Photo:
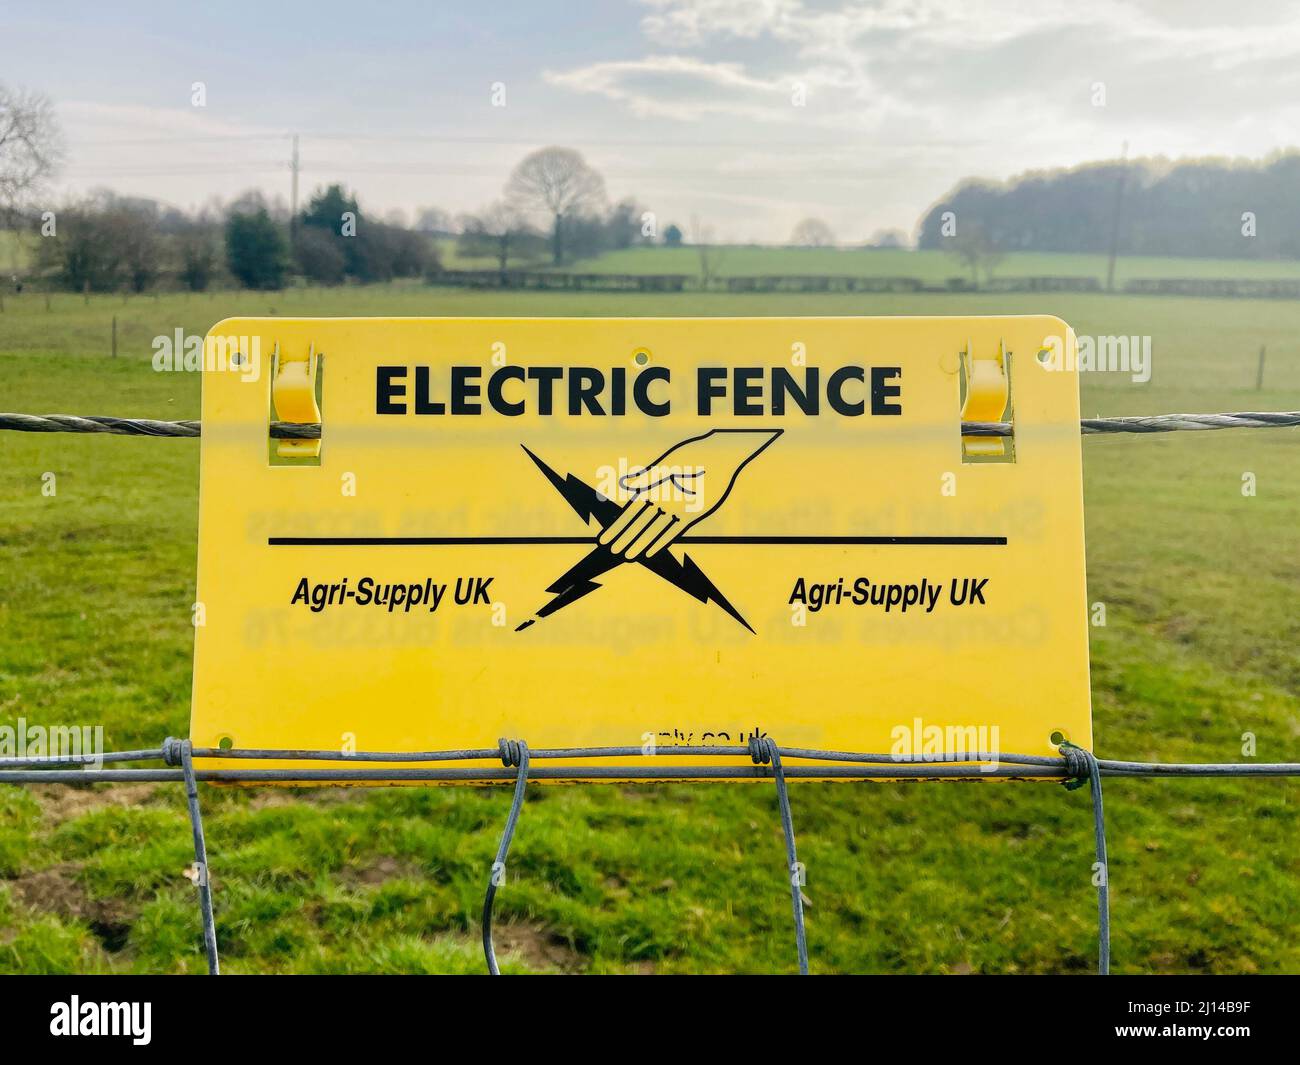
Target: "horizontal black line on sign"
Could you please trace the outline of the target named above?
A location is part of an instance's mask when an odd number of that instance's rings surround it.
[[[1006,536],[692,536],[686,535],[673,542],[685,544],[746,545],[906,545],[939,546],[1006,546]],[[596,543],[596,537],[269,537],[268,546],[498,546],[521,545],[591,545]]]

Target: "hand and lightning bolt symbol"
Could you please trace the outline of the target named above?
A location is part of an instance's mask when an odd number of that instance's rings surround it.
[[[580,518],[589,523],[593,519],[602,527],[595,548],[546,588],[554,597],[515,629],[521,631],[602,587],[595,578],[630,562],[644,567],[701,603],[714,603],[751,633],[755,630],[687,554],[679,559],[666,549],[688,529],[716,510],[727,498],[741,470],[777,438],[782,430],[714,430],[674,446],[649,465],[620,480],[621,485],[634,491],[626,506],[610,499],[574,475],[561,476],[527,446],[524,451]],[[667,483],[691,498],[691,507],[657,505],[651,492]],[[666,465],[670,457],[679,460],[678,465]],[[695,463],[680,461],[690,457],[702,460]]]

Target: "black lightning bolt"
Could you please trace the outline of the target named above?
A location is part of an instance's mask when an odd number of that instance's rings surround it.
[[[599,545],[547,588],[555,597],[538,610],[535,615],[516,627],[520,631],[583,597],[601,586],[594,579],[629,560],[615,555],[608,547]],[[666,549],[651,558],[640,556],[635,561],[702,603],[714,602],[750,632],[755,631],[687,554],[679,561]],[[608,526],[621,513],[621,507],[572,474],[562,477],[524,445],[524,450],[576,513],[585,521],[594,517],[602,527]]]

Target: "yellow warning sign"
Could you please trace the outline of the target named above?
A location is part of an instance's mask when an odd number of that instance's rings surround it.
[[[664,765],[699,763],[671,756],[673,746],[746,744],[752,735],[773,736],[782,746],[885,753],[910,761],[1002,752],[1051,755],[1061,737],[1091,748],[1077,375],[1043,353],[1068,349],[1074,337],[1058,318],[1032,316],[961,318],[576,319],[237,319],[213,327],[205,355],[192,739],[197,747],[409,751],[494,747],[502,735],[539,747],[652,747]],[[272,436],[272,423],[320,418],[319,446]],[[962,421],[1011,423],[1010,436],[963,435]]]

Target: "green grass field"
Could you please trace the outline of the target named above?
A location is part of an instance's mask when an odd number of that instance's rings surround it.
[[[1244,732],[1256,734],[1259,760],[1300,761],[1300,437],[1291,429],[1084,440],[1090,602],[1107,604],[1107,625],[1091,629],[1097,752],[1104,757],[1238,761]],[[1155,374],[1144,386],[1114,374],[1084,377],[1085,414],[1297,408],[1300,394],[1300,304],[1088,296],[509,294],[397,287],[135,299],[8,296],[0,320],[0,410],[198,417],[197,376],[152,372],[150,339],[180,327],[200,333],[226,315],[683,315],[1053,313],[1084,334],[1152,334]],[[198,453],[197,441],[0,433],[0,723],[103,723],[110,750],[185,734],[190,686]],[[814,972],[1088,972],[1096,962],[1089,798],[1053,785],[796,784],[791,788],[801,857],[808,867],[808,934]],[[706,785],[531,788],[497,910],[508,969],[608,972],[791,971],[794,955],[780,828],[771,788]],[[477,925],[484,881],[510,797],[504,789],[271,792],[202,789],[224,967],[231,972],[480,972]],[[1107,781],[1115,972],[1300,972],[1300,794],[1294,781]],[[0,788],[0,972],[198,972],[204,969],[194,891],[183,875],[193,855],[179,786]],[[692,252],[636,252],[657,270],[695,272]],[[1010,266],[999,273],[1078,273],[1064,265]],[[1253,388],[1259,346],[1268,346],[1266,389]],[[1179,276],[1129,262],[1120,276]],[[119,318],[120,357],[108,358],[112,317]],[[1258,496],[1242,497],[1242,473],[1257,475]],[[57,475],[58,496],[41,495],[44,473]],[[957,274],[945,258],[933,277]]]
[[[808,249],[740,246],[718,248],[715,272],[723,277],[757,275],[816,275],[913,277],[929,283],[942,283],[951,278],[969,278],[969,269],[948,253],[931,250]],[[1234,260],[1136,256],[1117,259],[1116,284],[1135,278],[1300,278],[1300,260]],[[575,263],[565,268],[580,272],[641,274],[652,273],[698,275],[700,268],[698,250],[689,247],[667,248],[634,248]],[[994,277],[1045,276],[1094,277],[1104,283],[1107,271],[1106,256],[1065,253],[1018,252],[1008,255],[995,266]]]
[[[916,278],[931,284],[941,284],[952,278],[969,278],[969,268],[947,252],[934,251],[726,246],[713,251],[717,261],[713,271],[720,277],[764,275],[813,275]],[[1133,256],[1117,258],[1116,284],[1137,278],[1241,278],[1292,279],[1300,277],[1300,260],[1237,260]],[[697,248],[637,247],[565,264],[562,269],[582,273],[649,274],[681,274],[696,278],[701,271]],[[1068,253],[1019,252],[1006,255],[995,267],[994,277],[1050,276],[1094,277],[1104,284],[1108,265],[1106,256]],[[443,265],[452,269],[496,269],[497,263],[490,259],[458,256],[454,240],[438,242]],[[546,268],[545,260],[527,265]]]
[[[929,284],[941,284],[952,278],[969,278],[969,268],[948,252],[929,250],[763,247],[741,245],[715,249],[714,273],[720,277],[763,275],[814,275],[917,278]],[[1237,260],[1142,256],[1127,256],[1117,259],[1116,284],[1137,278],[1217,278],[1300,279],[1300,260]],[[629,274],[682,274],[694,278],[700,274],[700,257],[696,248],[637,247],[567,263],[561,269],[577,272]],[[995,265],[994,277],[1052,276],[1093,277],[1104,283],[1108,266],[1106,256],[1073,253],[1015,252],[1008,254]],[[0,229],[0,278],[29,271],[36,258],[36,238]],[[455,239],[439,239],[434,242],[444,268],[493,271],[498,265],[495,258],[460,256]],[[511,268],[549,269],[548,258],[511,263]]]
[[[10,275],[23,272],[27,269],[31,261],[32,241],[22,239],[12,230],[0,229],[0,279],[8,280]]]

